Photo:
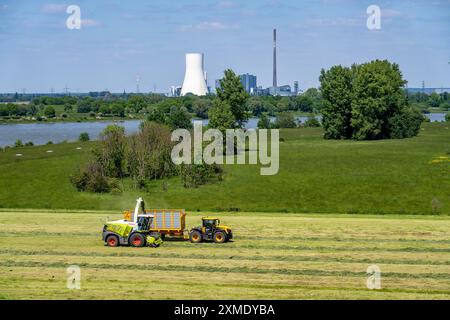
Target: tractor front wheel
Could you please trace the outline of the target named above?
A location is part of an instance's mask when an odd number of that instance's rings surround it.
[[[192,243],[200,243],[202,241],[202,237],[201,233],[197,230],[192,230],[189,236],[191,244]]]
[[[112,247],[117,247],[119,244],[119,240],[117,236],[113,235],[109,235],[108,237],[107,235],[106,242],[107,246]]]
[[[227,240],[227,236],[226,236],[225,232],[221,231],[219,231],[214,234],[214,242],[219,243],[223,243]]]
[[[145,246],[146,243],[145,238],[142,234],[138,233],[133,233],[135,234],[132,234],[129,240],[130,245],[133,247],[141,247]]]

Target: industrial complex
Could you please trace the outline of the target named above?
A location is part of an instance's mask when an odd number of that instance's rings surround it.
[[[184,81],[182,86],[172,86],[170,89],[169,96],[175,97],[180,96],[184,96],[187,94],[193,94],[199,96],[203,96],[212,93],[220,87],[220,79],[216,80],[214,90],[213,90],[208,86],[207,73],[204,67],[204,53],[186,53],[186,69]],[[271,87],[265,88],[257,85],[257,76],[248,73],[240,75],[241,82],[245,90],[251,95],[268,96],[268,95],[277,96],[289,96],[298,95],[300,92],[298,82],[295,80],[293,90],[290,85],[286,85],[278,86],[277,73],[277,30],[273,29],[273,83]]]

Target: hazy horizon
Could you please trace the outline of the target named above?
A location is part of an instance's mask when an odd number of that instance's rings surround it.
[[[346,0],[298,1],[266,0],[262,1],[175,1],[170,3],[161,0],[124,2],[118,1],[14,1],[0,0],[0,92],[50,92],[61,93],[67,85],[71,92],[83,92],[108,90],[112,92],[136,92],[136,75],[140,76],[140,92],[168,92],[171,85],[181,85],[184,77],[186,52],[201,52],[205,54],[205,68],[208,73],[208,84],[212,87],[225,68],[232,68],[237,74],[248,73],[258,76],[258,84],[268,88],[272,82],[272,28],[278,29],[278,85],[285,85],[298,81],[301,89],[317,87],[320,70],[337,64],[348,65],[379,59],[386,59],[399,64],[409,87],[421,87],[424,80],[426,87],[450,87],[450,0],[432,1],[366,1]],[[66,27],[67,5],[78,5],[81,9],[82,26],[80,30],[70,30]],[[381,30],[369,30],[366,25],[368,5],[379,5],[381,13]]]

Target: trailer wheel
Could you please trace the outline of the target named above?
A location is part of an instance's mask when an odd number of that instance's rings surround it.
[[[219,243],[223,243],[227,240],[227,236],[226,236],[225,232],[221,231],[217,231],[214,235],[214,242]]]
[[[106,242],[107,246],[112,247],[117,247],[119,244],[119,240],[117,236],[113,235],[108,235],[106,239]]]
[[[142,234],[138,233],[135,233],[131,235],[129,240],[129,244],[134,247],[141,247],[145,246],[146,243],[145,238]]]
[[[194,231],[191,231],[189,236],[191,244],[192,243],[200,243],[202,241],[202,237],[201,233],[197,230],[192,230]]]

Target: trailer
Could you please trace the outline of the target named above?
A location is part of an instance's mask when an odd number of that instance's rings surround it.
[[[149,210],[145,209],[145,203],[140,197],[137,201],[136,207],[133,214],[130,210],[124,212],[124,220],[131,221],[135,221],[134,217],[138,215],[140,210],[142,214],[146,214],[151,215],[154,217],[151,224],[150,231],[160,233],[163,239],[167,236],[167,237],[180,239],[188,239],[189,237],[187,233],[185,220],[186,214],[183,209],[153,209]]]

